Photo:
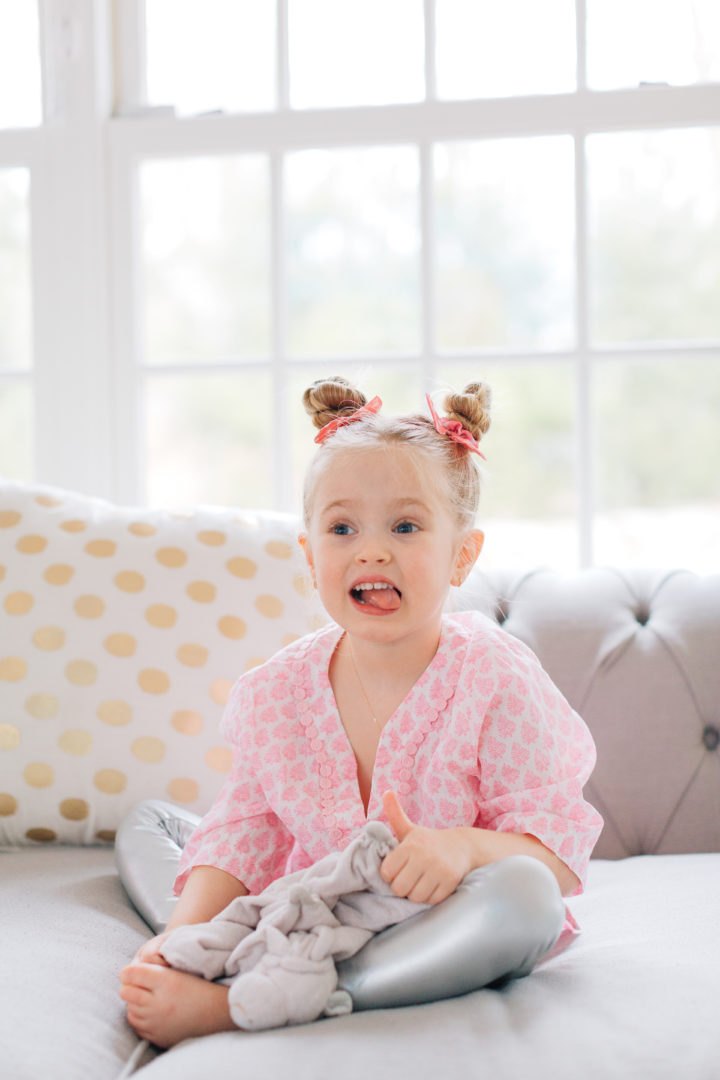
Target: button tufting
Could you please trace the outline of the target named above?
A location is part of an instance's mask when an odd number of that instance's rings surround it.
[[[720,729],[713,725],[707,725],[703,732],[702,741],[708,750],[713,751],[717,749],[720,744]]]
[[[644,606],[639,606],[635,612],[635,616],[636,620],[640,625],[644,626],[648,623],[650,616],[650,612],[648,608]]]

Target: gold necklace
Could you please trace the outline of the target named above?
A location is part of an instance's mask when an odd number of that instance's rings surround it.
[[[375,715],[374,710],[369,700],[366,692],[355,661],[352,646],[349,637],[347,639],[350,656],[355,675],[370,714],[374,723],[380,731],[382,727]]]

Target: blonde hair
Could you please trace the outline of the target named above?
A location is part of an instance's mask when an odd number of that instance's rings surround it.
[[[318,477],[336,453],[344,450],[405,445],[439,465],[446,480],[446,494],[457,518],[459,528],[464,531],[473,527],[480,499],[481,476],[475,461],[476,456],[444,434],[437,431],[430,417],[419,414],[388,416],[381,413],[365,415],[360,422],[343,425],[321,445],[311,462],[305,478],[303,505],[305,525],[309,525],[312,509],[312,498]],[[303,405],[318,430],[337,417],[351,415],[368,402],[360,390],[340,376],[315,381],[303,394]],[[479,381],[468,384],[461,393],[449,393],[443,401],[447,419],[457,421],[479,441],[486,434],[491,424],[490,412],[492,396],[488,384]]]

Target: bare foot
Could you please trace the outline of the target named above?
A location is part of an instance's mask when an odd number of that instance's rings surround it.
[[[120,978],[123,984],[120,995],[127,1004],[128,1021],[139,1036],[162,1048],[170,1047],[185,1038],[204,1035],[226,1030],[238,1030],[231,1020],[228,1004],[228,988],[196,976],[156,964],[133,962],[121,971]]]

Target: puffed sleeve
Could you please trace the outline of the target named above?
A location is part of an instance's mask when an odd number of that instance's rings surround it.
[[[233,747],[233,764],[230,775],[211,808],[191,835],[182,853],[174,888],[175,894],[179,895],[192,868],[199,865],[216,867],[239,879],[252,894],[258,894],[273,880],[283,874],[289,853],[293,845],[293,837],[269,806],[258,778],[262,771],[254,736],[254,700],[252,679],[244,676],[234,685],[224,712],[220,730]]]
[[[477,825],[484,828],[533,835],[558,856],[580,879],[580,893],[585,881],[589,859],[604,822],[599,814],[583,797],[583,790],[596,761],[595,745],[588,728],[558,690],[529,649],[514,641],[498,666],[496,689],[485,714],[479,737],[480,803]]]

